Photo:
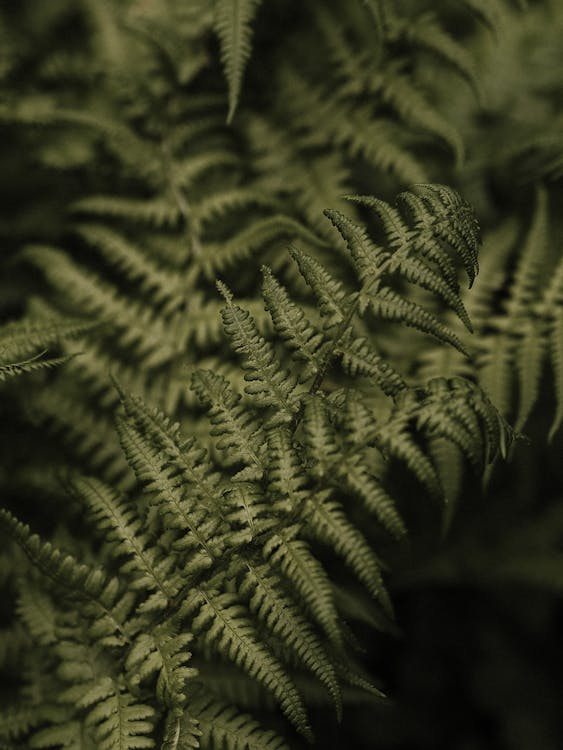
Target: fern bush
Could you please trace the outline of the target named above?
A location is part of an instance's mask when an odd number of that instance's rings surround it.
[[[563,414],[563,277],[560,248],[561,142],[557,131],[563,15],[556,0],[435,3],[378,0],[289,3],[278,0],[103,0],[57,1],[42,8],[28,1],[3,10],[0,120],[5,168],[1,194],[9,210],[0,224],[5,250],[0,341],[0,378],[4,407],[0,573],[3,601],[0,613],[0,746],[4,748],[125,748],[272,750],[307,746],[375,748],[557,748],[563,735],[561,720],[549,701],[530,704],[523,689],[532,672],[542,695],[557,695],[557,678],[540,658],[526,660],[525,643],[547,638],[552,653],[561,655],[557,632],[563,571],[558,456]],[[537,602],[534,617],[523,603],[523,594]]]

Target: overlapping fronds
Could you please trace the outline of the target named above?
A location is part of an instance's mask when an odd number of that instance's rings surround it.
[[[504,516],[498,507],[459,530],[481,501],[482,478],[555,393],[550,438],[563,422],[563,270],[558,242],[561,160],[559,71],[561,15],[554,0],[520,3],[505,0],[422,3],[375,0],[289,3],[266,0],[59,1],[39,11],[17,3],[0,22],[0,125],[5,168],[0,197],[8,210],[0,225],[9,271],[2,283],[2,322],[0,333],[0,376],[6,395],[1,527],[13,544],[0,555],[0,668],[7,679],[0,701],[0,745],[15,750],[31,748],[206,750],[288,750],[292,735],[325,743],[350,702],[373,706],[386,700],[379,684],[360,664],[365,632],[374,629],[395,637],[394,587],[408,581],[466,580],[561,589],[559,539],[548,534],[549,512],[531,534],[509,534],[496,557],[469,537]],[[432,558],[440,524],[455,535]],[[487,231],[477,289],[481,237],[476,212]],[[472,500],[462,509],[453,502],[461,493]],[[409,558],[429,559],[409,572]],[[549,39],[543,61],[538,39]]]

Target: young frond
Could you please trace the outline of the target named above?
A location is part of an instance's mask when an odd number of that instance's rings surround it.
[[[198,554],[195,561],[198,567],[207,567],[216,559],[223,545],[221,537],[217,535],[219,520],[213,517],[205,507],[198,506],[193,497],[186,490],[176,468],[147,438],[126,420],[122,418],[117,420],[117,427],[123,450],[139,481],[145,486],[145,490],[152,495],[152,505],[156,507],[166,528],[177,531],[180,536],[175,542],[174,549],[185,551],[194,551]]]
[[[296,263],[301,274],[317,299],[318,306],[326,327],[331,327],[342,323],[349,316],[352,302],[351,297],[346,291],[343,284],[326,270],[321,263],[310,255],[295,247],[291,247],[290,252],[291,256]]]
[[[300,360],[305,360],[308,364],[306,375],[316,375],[320,367],[323,349],[326,342],[321,332],[307,318],[301,307],[294,303],[290,298],[285,288],[281,285],[268,267],[263,267],[263,283],[262,292],[267,309],[271,316],[276,331]]]
[[[221,517],[220,487],[222,479],[220,474],[214,471],[206,451],[200,447],[196,439],[192,437],[185,439],[180,431],[180,423],[174,423],[157,408],[148,406],[141,397],[126,393],[116,384],[123,407],[130,423],[158,457],[162,466],[167,465],[171,475],[179,474],[188,485],[193,497],[192,502],[194,509],[198,504]]]

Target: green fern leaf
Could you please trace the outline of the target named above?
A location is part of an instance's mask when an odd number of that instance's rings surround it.
[[[556,393],[557,399],[557,407],[549,433],[549,440],[552,440],[559,428],[563,419],[563,305],[558,310],[553,323],[551,333],[551,358],[553,367]]]
[[[64,748],[64,750],[96,750],[96,745],[93,735],[89,729],[84,726],[84,722],[77,720],[70,720],[60,724],[39,730],[33,734],[29,742],[29,747],[33,749],[54,748]]]
[[[263,565],[258,567],[247,564],[248,569],[241,584],[240,593],[249,600],[249,608],[272,633],[280,638],[281,642],[296,655],[300,663],[323,683],[334,701],[339,716],[341,712],[341,700],[340,691],[334,670],[321,641],[315,634],[300,610],[286,594],[284,594],[275,578],[270,573],[268,567]]]
[[[354,526],[346,516],[341,505],[335,501],[319,496],[313,496],[308,502],[309,514],[309,533],[319,541],[328,545],[339,554],[356,574],[359,580],[364,583],[374,598],[380,602],[387,612],[392,612],[392,606],[384,585],[381,573],[381,565],[362,533]]]
[[[249,257],[261,248],[271,246],[274,242],[278,243],[286,238],[292,240],[299,239],[313,247],[324,246],[324,242],[300,223],[284,215],[273,215],[263,219],[256,220],[235,235],[220,243],[207,244],[206,253],[201,259],[201,263],[207,278],[215,279],[218,271],[223,271],[229,267],[239,264],[241,260]]]
[[[450,66],[460,74],[472,87],[479,101],[483,97],[473,61],[468,51],[450,35],[444,32],[442,28],[434,21],[431,14],[419,16],[416,23],[399,23],[395,32],[402,36],[411,44],[437,57],[442,62]]]
[[[159,704],[172,710],[179,717],[187,701],[186,682],[195,678],[198,673],[196,669],[186,666],[192,656],[185,648],[192,640],[193,636],[189,633],[178,634],[165,624],[155,628],[149,633],[142,633],[137,637],[128,654],[125,667],[129,674],[132,686],[136,686],[157,674],[156,697]]]
[[[264,472],[263,448],[265,437],[261,428],[240,402],[240,397],[223,377],[208,370],[197,370],[192,377],[192,387],[203,404],[209,409],[210,421],[213,426],[210,434],[218,437],[217,446],[224,454],[230,456],[232,462],[243,462],[247,468],[244,472],[244,478],[259,480]]]
[[[398,322],[432,335],[438,340],[451,345],[463,354],[468,354],[464,346],[456,334],[443,324],[433,315],[416,303],[404,298],[389,288],[384,288],[376,295],[366,295],[366,299],[373,314],[390,322]]]
[[[121,443],[128,460],[135,472],[138,479],[154,497],[153,501],[162,517],[165,527],[180,532],[174,546],[175,550],[196,551],[196,558],[191,560],[192,565],[204,568],[210,566],[219,555],[223,545],[221,537],[217,533],[220,524],[219,520],[210,515],[207,508],[195,505],[178,478],[176,470],[156,447],[125,420],[121,419],[116,422]]]
[[[538,327],[531,323],[523,333],[523,337],[517,344],[515,355],[518,370],[519,388],[519,408],[514,427],[516,431],[520,431],[524,426],[538,397],[545,349],[543,340]]]
[[[133,696],[124,691],[114,688],[109,695],[100,701],[89,713],[85,723],[93,728],[99,750],[138,750],[142,748],[153,748],[155,744],[153,739],[147,735],[153,731],[152,719],[155,711],[149,706],[135,703]]]
[[[306,541],[293,538],[296,530],[289,530],[272,535],[264,546],[264,557],[270,564],[277,566],[298,593],[316,621],[323,629],[332,643],[341,649],[342,645],[342,636],[329,580],[323,568],[319,562],[312,554]]]
[[[185,711],[179,717],[176,712],[171,711],[167,716],[165,723],[161,750],[197,750],[200,746],[200,740],[202,733],[198,726],[199,722]]]
[[[328,327],[342,323],[348,316],[350,309],[350,299],[340,281],[336,279],[317,261],[311,256],[292,246],[290,252],[292,257],[297,264],[303,277],[314,293],[318,301],[320,311]]]
[[[271,731],[261,728],[259,724],[248,715],[240,712],[234,707],[217,700],[209,695],[195,698],[190,707],[190,711],[196,718],[202,734],[202,747],[211,750],[221,748],[225,750],[290,750],[288,746],[283,739]]]
[[[263,266],[262,271],[264,280],[262,290],[267,310],[270,312],[276,331],[295,354],[296,358],[304,360],[309,364],[305,375],[316,375],[320,368],[322,349],[325,342],[323,335],[306,317],[302,309],[291,300],[286,290],[277,280],[269,268]]]
[[[173,474],[178,473],[189,485],[194,497],[192,502],[195,509],[198,503],[208,510],[221,517],[220,487],[221,477],[213,469],[206,452],[198,444],[195,438],[184,439],[180,431],[180,424],[171,422],[159,409],[147,407],[142,398],[125,393],[116,382],[122,404],[129,419],[139,433],[144,436],[156,452],[164,454],[158,459],[169,464],[169,471]]]
[[[259,682],[274,695],[287,717],[301,733],[310,738],[311,733],[302,700],[292,681],[276,658],[260,639],[251,621],[248,617],[247,611],[233,594],[197,589],[192,590],[183,603],[180,615],[183,619],[190,617],[191,621],[190,627],[195,635],[202,635],[206,643],[215,648],[221,655],[235,663],[250,676]]]
[[[369,378],[374,382],[378,384],[386,395],[394,396],[407,386],[401,375],[392,368],[384,357],[376,353],[368,340],[364,338],[359,338],[349,335],[341,338],[335,349],[335,354],[341,357],[342,366],[345,372],[353,377],[360,375]]]
[[[532,222],[527,233],[512,285],[508,313],[514,317],[524,313],[527,306],[531,304],[536,297],[541,279],[541,273],[549,243],[548,231],[549,227],[548,200],[546,190],[540,187],[537,191]]]
[[[57,629],[55,608],[50,598],[23,578],[18,584],[18,598],[17,611],[20,619],[35,641],[45,646],[49,646],[57,641]]]
[[[226,306],[222,312],[225,330],[231,339],[234,350],[243,357],[244,366],[246,371],[245,378],[248,382],[245,390],[257,405],[264,407],[274,407],[277,411],[270,419],[271,424],[279,424],[291,421],[295,413],[297,406],[294,396],[295,384],[287,371],[280,370],[276,356],[272,348],[258,332],[255,323],[249,313],[234,303],[231,294],[225,286],[219,283],[219,288],[225,298]]]
[[[178,583],[174,581],[172,558],[158,560],[154,548],[145,546],[141,532],[141,522],[115,491],[94,478],[74,477],[70,484],[72,491],[79,497],[83,499],[91,510],[99,528],[114,545],[114,554],[118,557],[125,555],[130,559],[121,569],[123,573],[129,573],[133,571],[139,575],[132,583],[132,588],[144,590],[149,596],[149,601],[142,604],[140,609],[164,609],[176,592]]]
[[[239,100],[244,69],[251,52],[252,22],[260,4],[261,0],[215,0],[215,10],[216,14],[215,27],[221,43],[222,59],[229,88],[229,110],[227,122],[232,122]]]

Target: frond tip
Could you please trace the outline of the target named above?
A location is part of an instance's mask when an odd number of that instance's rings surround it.
[[[251,53],[252,25],[255,15],[262,0],[215,0],[215,28],[220,40],[222,60],[229,88],[229,110],[227,120],[228,124],[232,121],[239,101],[244,70]]]

